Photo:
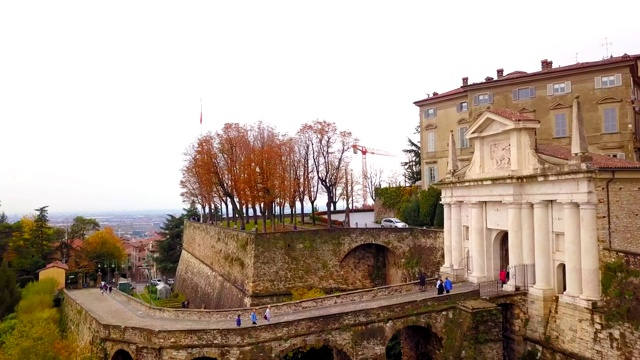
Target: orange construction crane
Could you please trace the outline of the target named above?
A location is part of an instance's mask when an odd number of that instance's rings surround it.
[[[354,154],[358,154],[358,150],[362,155],[362,192],[363,206],[366,206],[368,203],[368,192],[367,188],[368,176],[368,172],[366,159],[366,155],[368,154],[386,156],[395,156],[383,150],[370,148],[359,144],[359,139],[355,138],[352,146]]]

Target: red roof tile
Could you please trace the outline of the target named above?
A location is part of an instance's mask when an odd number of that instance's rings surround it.
[[[414,104],[416,104],[420,102],[430,100],[437,99],[452,95],[458,94],[462,94],[465,90],[462,88],[458,88],[453,90],[426,98],[421,100],[415,101]]]
[[[47,264],[45,268],[38,270],[38,272],[51,268],[60,268],[66,270],[68,270],[69,269],[67,265],[61,262],[56,260],[54,262]]]
[[[486,111],[500,116],[508,119],[515,122],[538,122],[540,121],[531,117],[506,108],[498,108],[494,109],[487,109]]]
[[[624,55],[601,60],[597,61],[585,62],[543,70],[541,70],[529,73],[522,71],[514,71],[499,79],[470,84],[447,92],[416,101],[413,103],[417,106],[420,102],[443,98],[443,97],[451,95],[464,93],[469,86],[491,83],[491,84],[502,81],[539,75],[581,69],[603,65],[612,64],[619,62],[623,62],[631,60],[640,60],[640,54],[632,55],[624,54]]]
[[[640,162],[637,162],[624,159],[620,159],[598,154],[588,153],[593,157],[592,165],[600,169],[640,169]],[[561,146],[539,144],[537,147],[537,152],[541,154],[565,160],[569,160],[571,156],[571,152],[570,148]]]

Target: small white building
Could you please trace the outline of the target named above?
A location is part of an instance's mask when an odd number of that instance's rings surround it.
[[[528,288],[529,294],[544,297],[559,295],[561,301],[589,307],[601,298],[600,273],[600,250],[608,240],[603,237],[599,240],[599,233],[606,225],[597,213],[605,213],[610,222],[611,210],[608,193],[611,180],[631,179],[640,188],[640,163],[589,153],[587,139],[581,117],[578,96],[573,103],[571,148],[551,145],[537,145],[536,131],[541,121],[507,109],[487,109],[468,130],[465,135],[473,145],[474,151],[471,162],[459,169],[453,132],[450,136],[448,174],[436,185],[442,189],[442,202],[444,206],[444,240],[445,264],[441,271],[476,283],[498,279],[501,268],[510,270],[510,279],[505,290]],[[606,204],[603,199],[606,184]]]

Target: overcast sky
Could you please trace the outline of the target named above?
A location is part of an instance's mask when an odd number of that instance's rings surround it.
[[[418,123],[420,113],[412,103],[435,91],[443,92],[460,86],[463,75],[474,82],[495,74],[495,69],[534,71],[540,68],[540,60],[546,58],[561,66],[581,61],[600,60],[606,53],[604,37],[610,41],[609,54],[640,53],[637,27],[631,17],[640,10],[638,1],[606,1],[606,9],[586,2],[552,1],[277,1],[108,1],[1,1],[0,11],[0,210],[11,214],[32,212],[34,208],[49,204],[51,212],[117,210],[174,209],[182,207],[179,184],[184,149],[203,132],[218,130],[224,122],[252,123],[261,119],[284,132],[295,133],[301,123],[319,119],[331,120],[361,139],[361,144],[399,154]],[[384,167],[386,174],[399,170],[400,158],[368,157],[369,166]],[[199,125],[200,97],[203,101],[203,126]],[[359,170],[361,160],[356,156],[352,164]]]

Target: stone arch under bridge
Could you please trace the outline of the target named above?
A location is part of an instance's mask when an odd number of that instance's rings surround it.
[[[295,342],[295,343],[280,351],[274,358],[284,360],[343,360],[351,360],[351,357],[340,346],[329,340],[321,339],[314,339],[310,341],[307,340]]]
[[[401,260],[397,254],[387,246],[375,243],[364,243],[354,247],[341,259],[340,264],[341,269],[350,273],[357,279],[361,279],[364,283],[360,286],[367,287],[374,287],[402,283],[402,267]]]
[[[424,325],[409,325],[401,328],[394,333],[387,343],[385,350],[387,360],[418,359],[436,359],[440,358],[442,354],[444,341],[443,337],[438,334],[430,324]]]
[[[134,359],[130,352],[127,350],[121,348],[114,351],[112,355],[109,359],[112,360],[134,360]]]

